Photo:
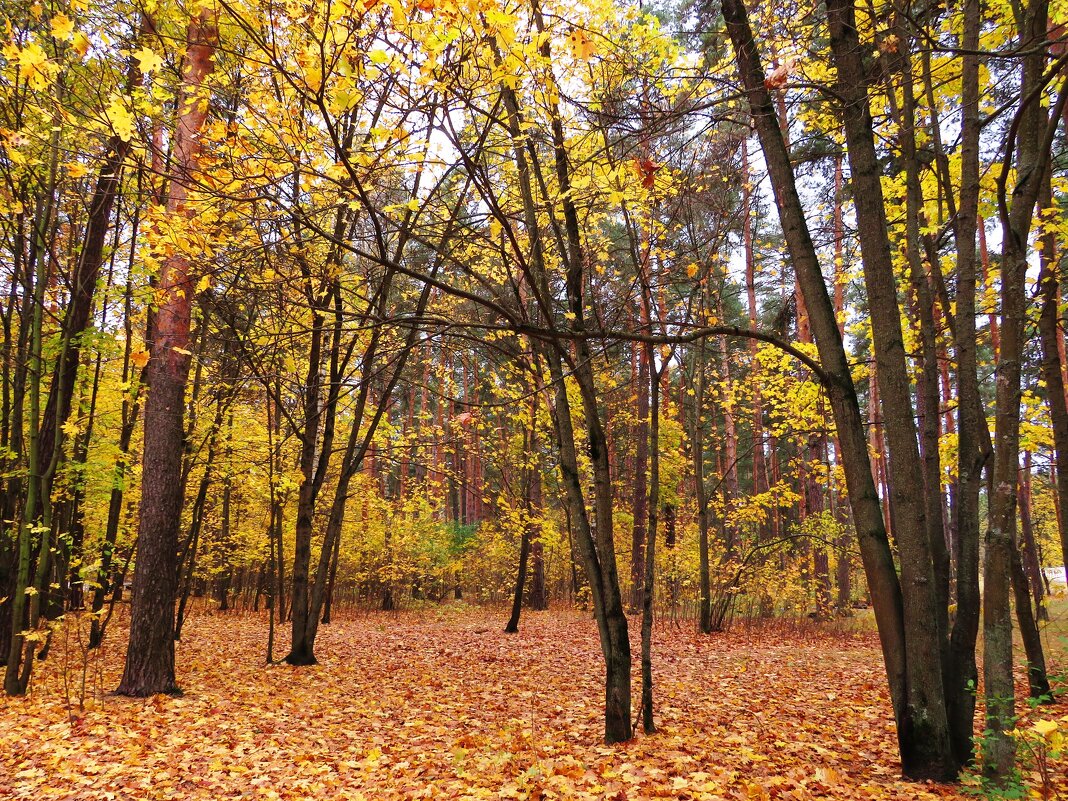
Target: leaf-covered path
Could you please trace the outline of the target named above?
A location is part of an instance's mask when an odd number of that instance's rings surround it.
[[[202,615],[190,619],[177,657],[184,696],[134,700],[90,693],[85,713],[77,711],[78,652],[59,637],[28,699],[0,698],[0,799],[326,799],[446,798],[913,799],[958,797],[955,789],[897,781],[896,750],[877,642],[873,637],[798,633],[780,629],[699,638],[688,628],[658,627],[655,649],[659,733],[612,748],[601,745],[602,664],[592,621],[577,613],[526,614],[520,635],[502,634],[502,616],[464,607],[446,607],[423,616],[367,616],[323,626],[317,647],[321,665],[312,668],[264,667],[264,618]],[[113,690],[120,675],[122,651],[116,630],[91,685]],[[61,667],[69,656],[74,714],[68,717]]]

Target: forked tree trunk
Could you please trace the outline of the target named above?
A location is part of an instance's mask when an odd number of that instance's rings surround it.
[[[926,517],[924,482],[911,399],[911,387],[905,357],[896,282],[888,234],[881,180],[867,89],[867,74],[852,0],[828,0],[827,19],[837,76],[836,90],[840,98],[869,307],[890,462],[888,466],[896,541],[900,555],[906,662],[906,713],[898,722],[905,775],[946,781],[955,777],[959,769],[951,743],[943,678],[943,660],[946,612],[939,604],[944,595],[938,589],[937,553],[944,549],[944,539],[934,540]]]
[[[773,185],[782,228],[805,300],[810,322],[827,381],[827,393],[841,445],[848,490],[880,636],[898,732],[904,773],[911,778],[952,779],[956,772],[943,722],[931,728],[924,694],[912,685],[920,672],[940,674],[937,645],[933,645],[933,657],[924,664],[922,657],[932,650],[926,647],[918,654],[907,648],[901,591],[871,471],[865,429],[840,332],[806,220],[787,153],[744,4],[739,0],[723,0],[722,7],[739,69]],[[866,98],[860,103],[867,109]]]
[[[559,464],[568,511],[589,581],[605,667],[605,739],[608,744],[628,740],[632,737],[631,704],[631,652],[615,557],[612,521],[612,487],[605,436],[601,424],[589,345],[584,336],[583,270],[585,261],[581,245],[578,212],[569,197],[570,169],[559,111],[555,106],[552,111],[552,137],[557,179],[562,193],[567,247],[567,310],[570,333],[576,336],[574,364],[569,364],[581,395],[585,417],[588,452],[594,475],[594,508],[597,536],[586,505],[572,420],[571,404],[564,377],[562,343],[545,346],[543,355],[552,381],[555,406],[554,419],[560,458]],[[531,270],[534,286],[547,309],[552,298],[534,194],[533,170],[541,170],[537,162],[531,162],[521,142],[521,113],[514,90],[504,85],[501,90],[508,118],[508,127],[515,143],[513,151],[530,249]],[[536,2],[531,8],[540,31],[545,27]],[[548,39],[539,50],[548,63],[552,63]]]

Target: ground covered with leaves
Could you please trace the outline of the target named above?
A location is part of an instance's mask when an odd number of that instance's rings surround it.
[[[177,653],[183,696],[128,699],[106,694],[118,684],[124,647],[117,627],[99,660],[91,656],[81,710],[82,654],[74,630],[58,631],[49,660],[41,666],[28,699],[0,699],[0,799],[327,799],[452,798],[905,799],[957,798],[959,788],[904,783],[898,779],[895,740],[877,641],[872,635],[822,632],[811,626],[776,626],[698,637],[689,625],[658,627],[655,643],[658,733],[610,748],[601,743],[602,668],[595,626],[578,611],[526,614],[519,635],[502,634],[503,615],[458,605],[417,614],[358,616],[321,627],[317,651],[321,664],[307,669],[265,664],[265,618],[204,613],[189,620]]]

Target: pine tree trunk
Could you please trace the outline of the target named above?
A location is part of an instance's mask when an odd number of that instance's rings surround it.
[[[173,630],[177,582],[178,529],[180,524],[184,397],[190,362],[188,347],[195,279],[192,266],[182,254],[173,254],[163,263],[156,294],[161,297],[155,321],[154,339],[147,375],[150,391],[146,403],[141,510],[131,612],[130,635],[123,677],[117,692],[124,695],[145,696],[176,691]],[[208,104],[201,99],[202,86],[213,69],[218,30],[212,11],[205,6],[189,24],[177,129],[174,139],[174,162],[181,177],[170,182],[167,214],[186,217],[192,213],[186,206],[188,182],[197,170],[199,157],[199,134],[207,118]]]

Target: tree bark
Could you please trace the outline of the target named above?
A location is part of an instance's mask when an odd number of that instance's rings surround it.
[[[145,429],[141,510],[131,612],[131,628],[124,673],[117,693],[138,696],[176,692],[173,630],[177,580],[176,562],[182,497],[180,492],[184,394],[190,364],[188,346],[194,286],[193,267],[183,255],[177,253],[164,260],[157,289],[160,300],[156,318],[153,347],[148,366],[149,395],[145,407]],[[170,183],[166,209],[169,215],[190,217],[192,210],[186,207],[189,183],[199,164],[199,136],[208,114],[208,102],[203,96],[205,80],[212,71],[219,30],[212,11],[205,6],[189,23],[177,128],[174,138],[174,162],[179,173]]]
[[[895,537],[900,556],[907,680],[907,714],[898,722],[904,771],[908,777],[951,780],[959,769],[951,744],[942,669],[945,611],[940,611],[935,552],[945,542],[933,543],[924,505],[923,467],[919,457],[894,270],[887,227],[880,168],[874,144],[874,133],[867,91],[867,76],[852,0],[828,0],[827,15],[833,59],[837,72],[836,90],[840,98],[868,302],[890,462],[888,468]]]
[[[996,367],[995,453],[984,571],[984,671],[988,734],[984,739],[984,774],[1002,786],[1010,780],[1017,744],[1011,733],[1015,725],[1010,589],[1016,538],[1022,362],[1025,350],[1027,242],[1048,159],[1053,130],[1037,95],[1043,80],[1045,53],[1040,45],[1046,40],[1048,0],[1032,0],[1020,18],[1020,41],[1031,50],[1022,59],[1019,109],[1011,126],[998,183],[998,204],[1002,231],[1000,348]],[[1016,177],[1010,207],[1006,185],[1013,165]]]

